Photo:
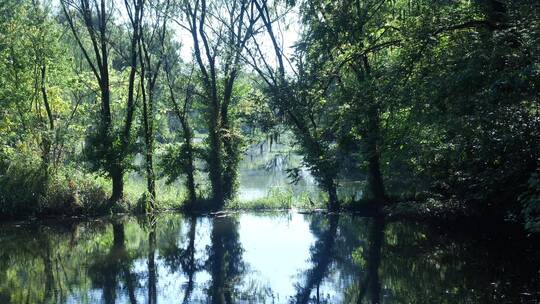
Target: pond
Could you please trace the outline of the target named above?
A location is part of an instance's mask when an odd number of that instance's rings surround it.
[[[490,233],[475,232],[476,228],[447,231],[412,222],[393,221],[349,215],[302,214],[295,212],[275,212],[271,213],[222,213],[194,217],[177,214],[160,214],[154,217],[116,217],[82,221],[70,220],[33,223],[23,222],[0,225],[0,303],[535,303],[540,300],[540,259],[537,254],[537,245],[519,237],[508,237],[501,230]]]
[[[314,201],[325,201],[323,191],[318,187],[315,179],[306,166],[302,163],[302,156],[296,153],[290,144],[275,143],[271,146],[267,140],[259,144],[251,146],[245,153],[239,165],[239,180],[238,199],[243,202],[247,202],[275,195],[284,193],[288,194],[297,201],[308,198]],[[349,178],[341,178],[339,181],[338,197],[343,200],[352,199],[358,200],[362,198],[364,182]],[[291,169],[297,169],[296,182],[292,181],[291,177],[287,171]]]

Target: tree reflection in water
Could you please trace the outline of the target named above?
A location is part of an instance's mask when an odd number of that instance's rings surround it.
[[[134,257],[130,255],[125,246],[125,235],[124,224],[121,220],[113,222],[112,226],[113,232],[113,241],[108,253],[104,256],[96,256],[96,259],[89,265],[88,274],[95,288],[101,288],[103,291],[103,301],[108,304],[116,302],[117,294],[117,290],[122,280],[126,288],[130,303],[137,303],[135,293],[137,278],[135,274],[131,272],[131,267]]]
[[[361,281],[358,290],[358,294],[357,303],[380,303],[381,285],[379,274],[379,270],[381,262],[381,254],[384,238],[384,218],[380,217],[374,217],[371,223],[369,231],[369,238],[368,242],[369,244],[367,261],[366,262],[366,268],[367,272]]]
[[[0,303],[168,303],[172,301],[186,303],[294,303],[488,303],[496,302],[525,303],[540,300],[540,261],[537,242],[515,233],[506,233],[509,227],[491,227],[489,232],[479,232],[475,227],[462,231],[446,230],[411,222],[387,221],[380,218],[364,218],[347,215],[295,214],[295,221],[290,221],[287,213],[269,214],[243,214],[228,216],[185,217],[173,214],[142,218],[100,219],[85,222],[0,224]]]
[[[182,303],[189,303],[193,291],[195,286],[195,277],[197,273],[201,271],[203,267],[202,262],[196,258],[196,247],[195,249],[196,240],[197,218],[194,216],[189,216],[189,229],[187,233],[187,237],[186,248],[180,248],[177,244],[176,233],[168,232],[164,234],[165,241],[163,245],[160,249],[160,254],[165,263],[168,267],[170,272],[174,273],[183,272],[187,278],[187,282],[184,286],[182,301]]]
[[[220,304],[227,303],[233,303],[236,294],[235,289],[237,284],[241,283],[241,278],[245,271],[245,266],[242,260],[242,247],[239,241],[238,224],[237,220],[231,217],[215,217],[213,220],[211,236],[211,244],[207,249],[208,255],[208,259],[205,265],[212,278],[209,289],[208,294],[212,303]]]
[[[306,279],[304,285],[300,285],[296,286],[297,292],[294,302],[297,303],[308,303],[313,289],[316,289],[315,302],[320,303],[320,285],[323,279],[325,278],[334,255],[334,248],[337,230],[339,219],[339,215],[329,215],[329,218],[318,217],[314,217],[310,225],[312,231],[314,235],[319,235],[319,238],[311,249],[311,260],[314,266],[305,273]],[[324,222],[328,221],[328,227],[325,232],[322,227]]]

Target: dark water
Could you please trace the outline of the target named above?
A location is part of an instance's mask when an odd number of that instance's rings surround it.
[[[525,238],[507,237],[499,231],[480,233],[471,230],[444,232],[418,224],[344,215],[308,215],[296,213],[243,213],[217,216],[190,217],[174,214],[163,214],[153,218],[119,218],[93,221],[31,224],[25,223],[0,225],[0,303],[537,303],[540,299],[540,259],[533,243]]]

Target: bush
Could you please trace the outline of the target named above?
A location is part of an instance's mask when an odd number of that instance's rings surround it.
[[[44,165],[38,157],[24,157],[12,154],[0,169],[0,217],[34,216],[41,214],[95,214],[101,211],[108,196],[104,182],[104,178],[93,174],[88,174],[69,167],[63,167],[52,169]]]
[[[21,214],[34,214],[40,209],[40,199],[46,192],[46,186],[48,177],[45,169],[40,166],[39,161],[29,158],[25,161],[22,159],[13,159],[10,161],[5,161],[0,174],[0,214],[10,216]]]

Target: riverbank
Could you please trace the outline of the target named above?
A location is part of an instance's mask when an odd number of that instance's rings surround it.
[[[179,213],[189,215],[199,215],[221,216],[245,212],[265,213],[270,212],[293,212],[305,214],[321,214],[336,213],[352,215],[363,217],[372,217],[383,216],[389,221],[409,220],[428,224],[437,227],[453,227],[457,226],[464,227],[486,227],[511,226],[515,231],[522,230],[523,234],[527,233],[522,222],[518,217],[483,214],[476,210],[468,209],[464,203],[455,201],[449,201],[444,203],[440,201],[428,200],[421,202],[417,201],[397,202],[385,204],[380,209],[372,203],[366,202],[346,203],[339,212],[328,212],[322,202],[280,199],[279,197],[269,197],[269,198],[247,201],[234,200],[226,204],[223,210],[213,211],[203,206],[210,205],[205,199],[198,202],[200,208],[187,209],[185,203],[158,202],[154,214],[173,213]],[[41,212],[32,214],[20,214],[9,216],[0,213],[0,221],[54,220],[68,221],[100,218],[104,216],[137,216],[146,214],[141,205],[141,198],[137,201],[131,201],[125,200],[115,205],[112,209],[75,207],[54,210],[46,209]],[[102,202],[104,207],[107,202]]]

